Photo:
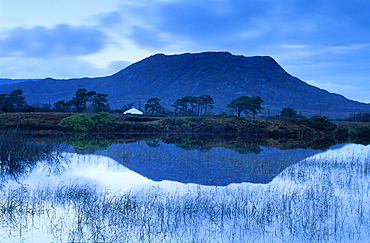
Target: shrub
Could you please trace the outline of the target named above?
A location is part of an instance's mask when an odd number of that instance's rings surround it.
[[[359,133],[359,131],[355,128],[351,129],[348,130],[348,135],[352,137],[357,137]]]
[[[331,131],[335,129],[336,127],[336,125],[331,122],[329,118],[325,117],[320,117],[316,116],[311,118],[302,120],[302,122],[309,126],[310,127],[323,131]]]
[[[280,112],[281,117],[287,117],[291,118],[293,117],[297,117],[297,111],[290,107],[284,107]]]
[[[76,114],[78,115],[73,115],[62,119],[60,123],[59,122],[59,126],[68,128],[72,128],[72,129],[85,132],[90,130],[95,124],[93,120],[90,117],[85,114]]]
[[[76,134],[71,137],[70,138],[67,142],[67,144],[72,146],[74,147],[76,152],[82,154],[86,154],[95,152],[97,150],[104,150],[111,146],[113,144],[112,143],[105,139],[94,134],[80,133],[82,134]]]
[[[348,130],[348,135],[350,135],[352,137],[364,138],[369,139],[370,137],[370,127],[368,126],[359,126],[361,127],[356,127]]]
[[[110,113],[106,112],[100,112],[96,114],[95,114],[90,117],[94,123],[94,129],[97,130],[105,130],[110,126],[106,126],[108,122],[109,122],[115,119],[113,117]]]
[[[193,122],[187,120],[183,118],[177,117],[176,117],[173,122],[173,125],[176,127],[180,127],[191,128],[191,127],[193,123]]]
[[[114,120],[113,116],[108,112],[100,112],[96,114],[95,114],[90,117],[92,121],[96,124],[97,123],[102,123]]]

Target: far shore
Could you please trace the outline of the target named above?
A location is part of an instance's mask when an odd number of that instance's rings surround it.
[[[370,122],[333,121],[323,117],[319,117],[307,119],[283,118],[276,119],[236,117],[232,116],[222,117],[166,117],[113,114],[114,120],[101,124],[98,129],[89,131],[90,134],[132,134],[146,134],[146,136],[161,135],[182,135],[187,134],[216,136],[225,140],[234,140],[247,141],[252,144],[259,142],[263,144],[270,145],[288,141],[305,141],[305,143],[314,144],[318,141],[332,141],[329,143],[340,143],[347,142],[349,138],[348,131],[356,127],[363,126],[370,126]],[[62,127],[58,125],[62,119],[77,113],[31,112],[33,113],[4,113],[0,114],[0,128],[5,129],[15,129],[24,133],[38,135],[54,135],[59,134],[64,135],[77,134],[82,132],[71,129]]]

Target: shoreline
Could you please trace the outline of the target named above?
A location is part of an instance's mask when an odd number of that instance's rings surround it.
[[[220,144],[226,144],[231,147],[250,146],[258,146],[288,148],[301,147],[299,148],[326,147],[339,143],[351,142],[349,138],[348,131],[358,126],[370,126],[370,123],[358,122],[352,122],[332,121],[324,117],[306,119],[286,118],[280,118],[272,120],[260,118],[256,119],[241,117],[224,117],[220,118],[206,117],[162,117],[113,114],[114,120],[99,125],[99,130],[94,130],[84,133],[92,136],[107,137],[116,142],[127,136],[130,141],[136,141],[135,137],[145,140],[158,139],[177,144],[182,137],[188,137],[188,144],[196,146],[208,146]],[[23,134],[40,137],[54,136],[69,137],[83,132],[58,126],[61,119],[78,113],[38,113],[0,113],[0,128],[5,130],[14,129]]]

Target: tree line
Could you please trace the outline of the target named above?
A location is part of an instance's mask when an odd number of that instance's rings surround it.
[[[351,121],[368,122],[370,122],[370,113],[354,113],[352,114],[347,118],[343,120]]]
[[[213,98],[209,95],[205,94],[198,97],[196,96],[186,96],[178,99],[170,106],[174,107],[174,109],[175,115],[186,116],[202,116],[208,112],[208,110],[212,110],[214,107],[214,102]]]
[[[36,104],[33,106],[27,105],[22,90],[18,89],[13,91],[8,94],[0,94],[0,107],[2,112],[24,112],[43,111],[66,112],[76,112],[80,113],[85,112],[89,113],[110,112],[115,112],[122,113],[124,110],[111,110],[107,99],[108,95],[94,91],[89,91],[83,88],[77,90],[71,100],[59,100],[52,105],[50,104]],[[198,96],[186,96],[176,99],[174,103],[170,106],[174,108],[174,111],[168,111],[160,104],[161,99],[155,97],[148,99],[145,104],[144,109],[147,114],[158,114],[180,116],[203,116],[214,109],[214,100],[210,95],[205,94]],[[264,101],[258,96],[248,97],[250,96],[240,96],[229,103],[226,107],[234,112],[239,118],[243,113],[247,116],[251,116],[255,117],[259,112],[263,110],[262,104]],[[284,107],[278,116],[283,117],[298,117],[296,111],[289,107]],[[124,107],[128,108],[132,107]]]
[[[174,107],[174,116],[203,116],[210,110],[214,109],[214,102],[213,98],[209,95],[205,94],[200,96],[186,96],[177,99],[171,106]],[[251,97],[247,96],[242,96],[232,101],[226,106],[236,112],[237,116],[240,117],[243,111],[247,116],[251,115],[255,116],[263,109],[260,103],[265,102],[258,96]],[[145,110],[150,112],[150,114],[156,113],[160,113],[163,109],[159,102],[162,101],[158,98],[151,98],[145,105]]]
[[[84,89],[78,89],[72,99],[67,101],[63,100],[57,101],[53,105],[45,103],[41,104],[38,103],[32,106],[28,105],[25,100],[27,99],[23,95],[23,91],[19,89],[13,91],[8,94],[0,94],[0,104],[1,112],[28,112],[43,111],[66,112],[90,112],[94,113],[110,111],[109,103],[107,99],[108,95],[106,94],[98,93],[94,91],[88,91]]]
[[[109,104],[107,99],[108,95],[106,94],[98,93],[95,91],[88,91],[84,88],[78,89],[72,99],[68,101],[63,100],[57,101],[54,105],[54,111],[64,112],[68,111],[75,112],[92,112],[94,113],[111,111],[110,110]],[[89,107],[88,104],[90,101],[91,105]]]

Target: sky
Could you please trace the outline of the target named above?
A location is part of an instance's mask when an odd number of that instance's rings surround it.
[[[195,0],[20,0],[0,0],[0,78],[31,79],[51,77],[56,78],[71,78],[108,76],[135,62],[157,53],[171,54],[192,53],[207,51],[228,51],[236,55],[253,56],[271,56],[290,74],[308,83],[331,92],[341,94],[350,99],[370,103],[370,0]]]

